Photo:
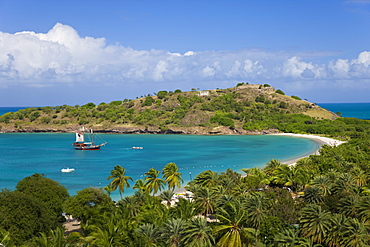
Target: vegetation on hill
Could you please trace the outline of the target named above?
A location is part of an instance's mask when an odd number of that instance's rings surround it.
[[[296,96],[289,97],[280,90],[276,90],[268,84],[262,85],[254,85],[239,83],[235,88],[182,92],[178,89],[173,92],[162,91],[133,100],[114,101],[97,105],[91,102],[84,105],[28,108],[0,116],[0,126],[3,130],[20,131],[44,130],[63,131],[75,129],[82,125],[88,126],[96,130],[106,130],[130,128],[151,129],[162,131],[175,128],[196,128],[204,133],[212,133],[215,128],[223,126],[238,133],[246,133],[246,131],[258,131],[276,129],[283,131],[294,127],[286,125],[293,121],[298,124],[320,120],[335,120],[336,115],[312,103],[302,100]]]

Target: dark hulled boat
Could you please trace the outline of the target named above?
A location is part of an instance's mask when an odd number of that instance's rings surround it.
[[[95,144],[95,135],[91,128],[89,132],[85,133],[85,130],[84,127],[82,131],[77,131],[76,134],[76,141],[72,144],[76,150],[100,150],[101,147],[107,144],[107,142],[106,142],[99,144]],[[89,140],[87,143],[85,140],[85,134],[88,138]]]

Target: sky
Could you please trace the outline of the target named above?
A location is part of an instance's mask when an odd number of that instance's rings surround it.
[[[237,83],[268,84],[283,91],[288,95],[295,95],[314,103],[370,102],[370,0],[198,0],[111,0],[107,1],[93,0],[52,0],[0,0],[0,107],[17,106],[38,106],[81,105],[91,102],[98,104],[115,100],[134,99],[163,90],[172,91],[176,90],[189,91],[193,88],[200,90],[234,87]]]

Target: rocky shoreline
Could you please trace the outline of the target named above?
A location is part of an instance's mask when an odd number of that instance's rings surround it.
[[[188,135],[258,135],[275,134],[280,132],[276,129],[265,130],[259,131],[248,131],[241,129],[232,129],[228,127],[223,126],[210,129],[211,128],[202,127],[196,126],[198,127],[170,127],[166,128],[148,127],[118,127],[106,128],[93,127],[95,133],[118,134],[165,134]],[[55,128],[45,127],[47,128],[28,127],[20,129],[18,128],[10,128],[4,127],[0,129],[0,133],[72,133],[80,129],[80,126],[70,126],[72,127],[60,128]]]

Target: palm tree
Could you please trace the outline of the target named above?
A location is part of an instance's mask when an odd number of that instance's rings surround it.
[[[273,182],[279,185],[284,186],[291,186],[292,184],[293,177],[294,175],[291,168],[287,165],[285,164],[278,167],[278,168],[274,170]]]
[[[207,222],[205,218],[203,217],[195,217],[191,219],[189,223],[187,223],[184,232],[184,244],[185,246],[194,247],[210,247],[214,246],[215,242],[215,240],[212,233],[212,229],[208,226],[207,227]]]
[[[89,236],[85,237],[85,241],[94,245],[95,246],[113,247],[114,246],[125,246],[124,238],[125,240],[124,229],[122,226],[123,221],[115,214],[104,214],[103,218],[104,220],[104,224],[96,225],[92,225],[88,226],[88,230],[90,231]]]
[[[341,214],[345,215],[347,217],[356,217],[357,213],[357,210],[358,196],[354,195],[350,195],[346,197],[340,199],[339,203],[339,207],[338,207]]]
[[[359,218],[364,222],[367,224],[370,224],[370,196],[363,196],[365,197],[361,197],[361,198],[358,202],[356,206]]]
[[[162,237],[165,241],[167,245],[166,246],[174,247],[178,247],[182,245],[183,236],[184,232],[183,229],[185,225],[185,221],[181,219],[174,219],[172,218],[167,221],[164,225],[162,232]]]
[[[174,196],[174,192],[171,190],[166,190],[162,192],[159,196],[162,200],[167,202],[167,208],[171,207],[171,205],[172,197]]]
[[[347,173],[344,173],[339,176],[339,177],[335,182],[333,186],[333,193],[336,194],[344,196],[347,196],[351,194],[357,193],[357,191],[359,188],[356,182],[351,174]]]
[[[125,188],[129,188],[130,187],[130,183],[129,185],[128,180],[133,180],[131,177],[127,176],[125,176],[126,169],[119,165],[116,165],[112,171],[111,169],[111,175],[106,179],[110,180],[113,179],[110,183],[110,185],[113,191],[115,191],[118,187],[119,191],[121,200],[122,198],[122,193],[123,193]]]
[[[215,235],[218,236],[217,246],[223,247],[227,247],[231,246],[236,247],[242,247],[246,243],[252,243],[255,241],[254,237],[256,234],[256,230],[252,228],[246,228],[245,223],[247,215],[240,203],[236,202],[237,203],[230,203],[221,208],[218,208],[216,216],[219,222],[214,228]]]
[[[316,188],[319,188],[321,192],[322,195],[325,196],[330,195],[331,191],[332,184],[330,179],[326,176],[322,175],[318,175],[312,180],[311,185]]]
[[[299,236],[299,230],[293,228],[289,228],[287,229],[283,229],[283,231],[276,235],[274,239],[274,242],[276,246],[283,247],[293,247],[298,246],[299,240],[301,239]]]
[[[70,246],[67,241],[67,239],[64,235],[64,229],[60,227],[59,227],[54,230],[50,230],[50,232],[49,236],[42,232],[40,234],[38,237],[33,238],[33,242],[34,246],[43,247],[51,247],[49,246],[55,247],[59,247]],[[1,244],[6,244],[6,242],[0,241],[0,246],[4,246]]]
[[[325,242],[329,247],[339,247],[341,246],[340,241],[341,243],[343,233],[343,229],[344,225],[347,220],[348,219],[341,214],[334,214],[330,219],[330,231],[329,231],[327,236]]]
[[[278,168],[283,165],[281,162],[275,159],[273,159],[269,161],[263,169],[264,172],[270,175],[270,176],[274,174],[274,171]]]
[[[268,206],[267,201],[261,193],[253,193],[255,194],[251,194],[246,197],[245,205],[245,209],[247,213],[248,217],[247,222],[250,226],[258,230],[261,223],[264,219],[266,216],[266,210]]]
[[[355,182],[358,185],[356,186],[362,187],[366,185],[368,178],[367,174],[360,168],[361,167],[356,166],[351,170],[351,173]]]
[[[108,195],[112,195],[111,194],[113,190],[112,186],[113,185],[109,184],[103,188],[108,194]]]
[[[178,170],[177,164],[172,162],[165,165],[165,166],[163,169],[163,177],[168,184],[168,188],[174,190],[174,189],[177,185],[178,188],[181,187],[181,183],[183,183],[182,175]]]
[[[148,189],[145,183],[142,179],[138,179],[138,181],[137,179],[133,187],[131,188],[135,189],[138,189],[139,191],[148,192]]]
[[[304,201],[310,203],[319,203],[323,202],[323,198],[321,194],[320,188],[316,187],[309,187],[305,189],[304,194]]]
[[[368,234],[364,224],[356,219],[349,218],[344,225],[344,228],[342,234],[343,234],[343,238],[341,242],[341,246],[348,247],[362,247],[369,246],[370,243]]]
[[[329,212],[326,212],[321,209],[321,207],[315,204],[310,204],[302,209],[300,219],[299,217],[301,231],[302,235],[307,238],[312,238],[315,243],[322,243],[324,242],[330,228],[330,220],[329,220],[331,216]]]
[[[194,183],[200,185],[204,187],[212,187],[216,185],[218,181],[220,175],[216,172],[214,172],[210,170],[207,170],[197,175],[194,180]]]
[[[4,245],[4,246],[8,246],[7,245],[11,239],[10,237],[10,233],[9,232],[4,230],[0,228],[0,243]]]
[[[154,247],[158,246],[158,242],[160,237],[160,233],[158,228],[152,224],[148,223],[146,223],[135,229],[136,234],[138,235],[139,243],[140,241],[140,246],[147,247]]]
[[[165,182],[164,180],[159,177],[160,171],[153,168],[152,168],[147,172],[145,174],[146,178],[145,176],[146,185],[148,189],[148,191],[153,191],[153,196],[159,191],[163,189]]]
[[[137,216],[140,212],[140,204],[138,201],[136,196],[127,196],[118,202],[119,209],[122,211],[122,214],[125,215],[125,218],[129,219]]]
[[[266,185],[270,184],[271,176],[269,176],[267,172],[266,172],[260,168],[256,167],[256,168],[243,169],[241,170],[247,174],[247,175],[244,179],[252,178],[258,181],[258,188],[260,188],[260,186],[266,187]]]
[[[191,201],[183,198],[179,198],[178,202],[176,203],[176,207],[171,208],[171,210],[176,217],[181,219],[186,220],[190,219],[195,216],[198,212],[196,209],[196,203],[195,201]]]
[[[214,212],[214,207],[215,193],[211,190],[208,188],[202,188],[198,190],[195,195],[195,201],[199,210],[199,212],[206,216]]]

